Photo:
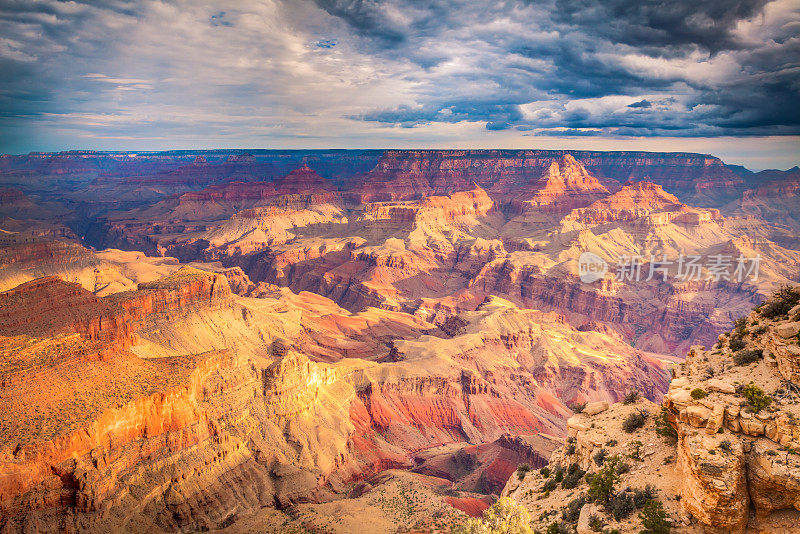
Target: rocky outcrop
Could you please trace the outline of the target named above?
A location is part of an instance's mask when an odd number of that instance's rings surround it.
[[[567,154],[552,162],[546,169],[540,178],[522,187],[522,192],[505,193],[501,196],[512,196],[511,206],[512,210],[522,213],[528,210],[562,213],[570,210],[588,205],[595,201],[608,195],[609,191],[599,180],[588,172],[586,168],[571,155]]]
[[[225,300],[231,293],[224,276],[188,268],[183,268],[170,276],[155,282],[140,284],[138,292],[125,292],[102,298],[97,296],[75,283],[65,282],[57,277],[41,278],[21,285],[0,295],[0,335],[13,336],[51,337],[59,334],[76,333],[89,340],[106,342],[122,348],[129,348],[134,341],[134,334],[137,324],[154,319],[159,314],[182,311],[196,305],[212,306]]]
[[[624,223],[636,221],[641,224],[662,225],[674,222],[682,224],[695,225],[721,218],[718,210],[705,210],[691,209],[679,201],[677,197],[664,191],[663,187],[650,182],[628,182],[619,191],[608,197],[597,201],[585,208],[573,211],[566,219],[587,224]]]
[[[752,507],[759,521],[767,522],[774,511],[789,508],[800,510],[800,464],[791,458],[800,444],[800,422],[797,411],[798,376],[796,370],[797,338],[786,335],[794,333],[794,323],[781,317],[765,316],[759,311],[774,305],[774,301],[769,301],[743,320],[731,335],[722,335],[711,350],[695,347],[681,366],[664,401],[666,412],[678,432],[678,466],[684,477],[682,492],[684,507],[705,525],[707,532],[745,532]],[[792,290],[786,290],[781,298],[791,298]]]
[[[511,477],[503,492],[525,505],[541,526],[547,526],[554,511],[563,510],[567,497],[580,496],[571,502],[561,518],[579,529],[590,533],[589,514],[621,532],[637,532],[641,529],[630,513],[636,506],[636,495],[659,499],[673,527],[680,531],[716,534],[736,532],[790,532],[800,517],[800,464],[797,460],[800,388],[789,362],[797,341],[800,288],[784,288],[738,323],[734,332],[723,334],[710,350],[695,345],[684,362],[674,368],[674,377],[660,407],[631,394],[621,404],[589,403],[567,421],[567,442],[552,453],[548,467],[540,473],[518,472],[519,477]],[[608,500],[596,499],[598,487],[591,478],[606,470],[609,461],[616,462]],[[633,492],[628,503],[626,495],[645,483],[652,485],[652,490]],[[582,495],[584,471],[593,489]],[[572,472],[581,476],[577,481],[568,478]],[[561,472],[554,481],[551,474]]]
[[[435,194],[439,195],[467,189],[473,182],[496,193],[507,194],[541,176],[556,161],[563,157],[573,157],[581,162],[591,174],[600,177],[613,187],[615,183],[648,179],[664,186],[667,190],[684,198],[694,198],[712,205],[720,200],[713,195],[730,196],[730,192],[744,189],[744,180],[715,157],[701,154],[629,152],[608,153],[584,151],[510,150],[479,150],[411,151],[385,151],[376,167],[363,178],[361,189],[367,198],[373,200],[393,200],[413,198]]]

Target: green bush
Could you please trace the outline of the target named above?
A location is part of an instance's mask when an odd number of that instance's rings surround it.
[[[518,467],[516,471],[519,480],[523,480],[528,472],[532,469],[531,468],[528,464],[523,464],[519,466]]]
[[[733,355],[733,360],[735,364],[740,366],[747,365],[756,361],[757,361],[763,357],[763,353],[762,349],[757,349],[755,350],[741,350],[737,352]]]
[[[747,317],[742,317],[734,320],[734,329],[737,335],[743,337],[746,333],[747,321]]]
[[[622,427],[625,432],[631,433],[637,429],[643,427],[646,421],[647,416],[647,412],[641,410],[636,412],[631,413],[623,422]]]
[[[770,319],[781,317],[788,314],[791,309],[800,302],[800,290],[789,285],[783,285],[773,294],[772,299],[767,302],[763,307],[760,312],[762,316]]]
[[[562,468],[560,467],[556,470],[555,474],[554,479],[556,483],[561,483],[564,477],[564,473]]]
[[[542,467],[539,472],[543,476],[541,477],[548,478],[550,475],[550,469],[547,467]]]
[[[594,532],[602,532],[604,525],[603,521],[598,515],[592,514],[589,519],[589,525],[590,529]]]
[[[671,531],[671,523],[668,521],[666,512],[661,502],[653,499],[647,501],[639,515],[644,528],[639,534],[669,534]]]
[[[580,483],[586,472],[582,470],[577,463],[572,463],[569,467],[566,474],[563,479],[562,484],[563,489],[571,489],[577,487]]]
[[[546,534],[572,534],[573,530],[569,526],[558,521],[555,521],[549,525],[546,531]]]
[[[583,412],[584,408],[585,408],[587,403],[583,402],[584,403],[573,403],[568,406],[575,414]]]
[[[596,452],[593,457],[594,461],[597,466],[602,466],[605,460],[608,455],[608,451],[606,449],[602,448]]]
[[[544,492],[548,492],[553,490],[557,487],[558,483],[554,478],[551,478],[546,481],[542,487],[541,491]]]
[[[587,498],[591,501],[603,504],[608,504],[614,492],[614,487],[619,478],[617,468],[621,458],[617,454],[605,460],[603,467],[591,477]]]
[[[754,412],[758,412],[771,404],[772,398],[765,394],[763,390],[754,384],[751,383],[743,388],[742,393],[747,400]]]
[[[569,502],[562,513],[562,519],[568,522],[574,523],[578,521],[582,507],[587,503],[585,494],[581,494],[576,498]]]
[[[626,518],[637,509],[635,503],[632,493],[627,492],[621,492],[610,497],[609,508],[615,520],[620,521]]]
[[[738,351],[744,349],[746,345],[745,341],[739,336],[731,336],[729,342],[729,346],[732,351]]]
[[[640,398],[640,394],[638,390],[630,390],[632,391],[628,392],[623,401],[624,405],[629,405],[634,403]]]
[[[691,397],[696,400],[702,399],[703,398],[707,396],[707,394],[703,389],[699,388],[694,388],[691,392]]]
[[[672,442],[677,441],[678,436],[676,431],[669,422],[668,417],[668,412],[666,408],[662,406],[660,414],[654,421],[656,433]]]
[[[648,484],[644,487],[646,488],[634,490],[633,495],[635,506],[639,509],[643,507],[646,503],[648,501],[656,498],[657,492],[655,488],[652,485]]]

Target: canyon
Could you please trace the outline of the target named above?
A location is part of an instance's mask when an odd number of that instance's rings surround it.
[[[800,469],[797,450],[800,428],[798,424],[800,301],[800,287],[784,287],[769,300],[738,321],[734,330],[721,334],[713,347],[694,346],[683,363],[675,367],[669,390],[660,406],[632,393],[621,403],[596,402],[588,404],[568,420],[567,441],[552,453],[547,470],[521,472],[510,479],[502,493],[528,508],[541,528],[563,521],[580,533],[593,532],[590,519],[621,532],[640,532],[643,517],[632,513],[645,505],[636,496],[661,503],[667,521],[679,532],[717,533],[794,532],[800,515],[798,500]],[[599,496],[593,477],[601,478],[613,472],[610,493]],[[550,472],[580,472],[580,480],[555,484]]]
[[[752,173],[703,154],[521,150],[216,151],[149,153],[74,152],[0,157],[0,532],[285,531],[357,532],[358,518],[373,518],[376,532],[440,532],[487,509],[499,495],[511,495],[518,467],[564,463],[563,436],[578,437],[579,405],[621,401],[630,390],[665,406],[683,444],[693,439],[692,422],[717,417],[717,403],[702,412],[676,392],[699,380],[697,359],[731,357],[698,349],[723,342],[718,336],[784,284],[800,281],[800,238],[796,221],[797,169]],[[698,488],[681,490],[691,516],[712,527],[720,510],[705,508]],[[592,281],[581,280],[580,265],[586,251],[605,261],[609,271]],[[765,329],[780,370],[792,378],[795,364],[773,335],[778,325]],[[731,528],[740,529],[751,500],[731,500]],[[696,257],[703,265],[694,279],[681,272],[678,257]],[[641,258],[639,279],[621,275],[622,258]],[[682,469],[698,471],[694,444],[677,460]],[[740,276],[733,269],[758,257],[758,272]],[[709,262],[726,257],[730,271],[715,275]],[[754,424],[722,420],[734,432]],[[755,503],[759,515],[770,515],[769,505]],[[740,453],[742,465],[762,461]],[[780,436],[795,432],[782,421]]]

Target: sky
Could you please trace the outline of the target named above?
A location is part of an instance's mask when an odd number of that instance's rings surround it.
[[[800,163],[800,0],[237,0],[114,0],[108,1],[0,0],[0,153],[75,149],[132,150],[223,148],[550,148],[705,152],[753,169],[787,168]]]

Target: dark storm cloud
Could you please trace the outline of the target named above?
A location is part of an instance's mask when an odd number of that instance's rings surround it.
[[[747,46],[733,31],[740,20],[749,19],[759,14],[768,0],[678,0],[674,1],[652,0],[555,0],[554,20],[579,27],[588,34],[617,43],[635,46],[656,55],[667,53],[681,54],[687,45],[697,45],[713,53]]]
[[[182,135],[259,139],[315,137],[322,131],[369,140],[382,133],[412,136],[410,128],[432,131],[508,131],[543,136],[743,136],[800,134],[800,7],[795,0],[356,0],[241,0],[232,4],[213,0],[114,0],[108,1],[0,0],[0,147],[38,144],[14,140],[52,135],[54,139],[148,139]]]
[[[785,1],[768,4],[767,0],[678,0],[673,2],[628,0],[567,0],[485,3],[358,0],[316,0],[319,5],[357,30],[363,46],[376,55],[413,62],[425,71],[418,76],[424,82],[415,105],[360,113],[361,119],[408,126],[434,122],[487,121],[487,128],[599,128],[632,135],[764,135],[800,133],[800,54],[798,49],[798,7]],[[604,107],[569,110],[569,102],[627,95],[631,99],[614,110]],[[467,61],[472,68],[467,72],[438,73],[435,68],[456,60]],[[540,113],[528,118],[510,107],[536,101]],[[672,105],[648,106],[658,95],[664,99],[674,94],[681,98]],[[514,62],[513,58],[534,60],[534,67]],[[463,94],[470,83],[476,87],[472,95]],[[440,28],[432,35],[433,19]]]

